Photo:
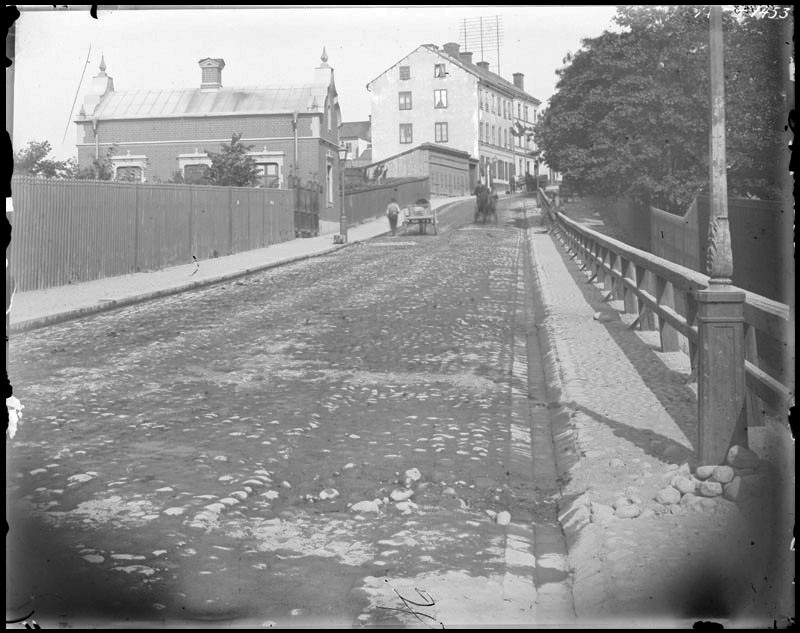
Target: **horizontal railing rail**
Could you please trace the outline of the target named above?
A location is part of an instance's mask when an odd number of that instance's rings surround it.
[[[707,276],[636,248],[581,225],[557,211],[541,189],[540,198],[558,236],[572,258],[576,259],[589,276],[589,282],[599,281],[607,292],[604,300],[616,299],[624,301],[624,312],[637,315],[629,328],[659,329],[662,352],[680,350],[678,333],[687,339],[692,370],[692,379],[696,378],[697,350],[699,339],[695,293],[709,288],[709,280]],[[749,427],[765,424],[762,402],[775,411],[786,410],[794,396],[794,362],[790,357],[789,344],[792,325],[789,306],[756,294],[735,289],[744,294],[743,316],[744,320],[744,359],[747,417]],[[766,367],[759,358],[756,333],[775,341],[783,352],[777,367]],[[680,294],[683,301],[675,301]]]

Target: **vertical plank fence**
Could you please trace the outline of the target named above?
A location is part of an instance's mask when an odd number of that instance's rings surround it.
[[[22,176],[11,179],[15,211],[12,238],[11,260],[18,291],[23,292],[191,263],[193,256],[200,260],[255,249],[294,238],[295,190],[89,181],[51,180]]]

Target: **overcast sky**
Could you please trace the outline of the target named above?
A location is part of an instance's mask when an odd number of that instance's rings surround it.
[[[511,81],[513,72],[525,73],[525,90],[545,103],[554,92],[557,70],[567,52],[577,51],[583,38],[596,36],[613,25],[614,6],[432,6],[313,7],[163,10],[144,7],[140,10],[99,11],[97,20],[91,18],[87,6],[55,11],[29,11],[19,4],[22,15],[17,24],[15,77],[14,148],[21,148],[30,140],[50,140],[55,158],[75,156],[76,125],[71,122],[78,111],[92,76],[96,74],[102,53],[117,91],[133,90],[195,88],[200,82],[199,60],[206,57],[224,58],[223,85],[229,87],[310,83],[324,45],[328,52],[345,121],[366,120],[370,112],[370,95],[365,85],[423,43],[461,42],[461,20],[482,17],[490,24],[499,15],[501,36],[499,73]],[[495,73],[496,50],[486,57]],[[79,96],[72,111],[76,90]]]

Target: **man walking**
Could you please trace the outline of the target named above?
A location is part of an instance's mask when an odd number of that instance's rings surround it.
[[[400,212],[400,208],[394,197],[391,201],[387,207],[386,213],[389,221],[392,236],[396,234],[397,223]]]

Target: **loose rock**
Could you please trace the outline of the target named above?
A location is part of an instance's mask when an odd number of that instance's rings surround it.
[[[726,499],[730,501],[735,502],[740,498],[742,487],[742,478],[736,475],[733,480],[724,487],[723,496]]]
[[[364,500],[356,503],[352,506],[351,506],[350,510],[354,512],[361,512],[380,513],[380,505],[375,501]]]
[[[716,466],[710,465],[703,465],[705,466],[700,466],[696,469],[695,476],[701,480],[705,480],[709,478],[713,473]]]
[[[339,491],[333,488],[327,488],[319,493],[319,499],[323,500],[334,499],[340,495]]]
[[[642,512],[640,506],[633,504],[618,507],[616,511],[616,516],[623,519],[632,518],[639,516]]]
[[[700,495],[707,497],[715,497],[721,495],[723,491],[722,484],[717,482],[709,481],[705,481],[701,483],[699,490]]]
[[[510,524],[511,520],[511,516],[509,512],[505,511],[502,511],[497,514],[496,519],[497,524],[502,526],[506,526]]]
[[[680,501],[681,493],[675,488],[671,486],[667,486],[659,491],[656,496],[656,501],[664,505],[676,504]]]
[[[680,501],[680,505],[685,506],[690,506],[695,504],[699,501],[700,497],[695,494],[691,493],[686,493],[688,494],[684,494]]]
[[[729,466],[722,465],[715,468],[710,479],[715,482],[726,484],[732,481],[735,475],[733,468]]]
[[[695,485],[693,481],[687,477],[680,475],[673,478],[671,482],[671,486],[678,490],[682,494],[687,494],[695,492]]]
[[[390,497],[392,501],[399,502],[404,501],[410,498],[414,494],[414,490],[404,489],[396,489],[391,492]]]
[[[591,520],[593,523],[604,524],[611,520],[614,516],[614,509],[608,505],[597,503],[591,503]]]
[[[618,510],[622,507],[626,506],[631,505],[627,497],[618,497],[611,506],[616,510]]]
[[[416,468],[412,468],[405,471],[405,476],[406,482],[415,482],[421,479],[422,475],[420,471]]]

